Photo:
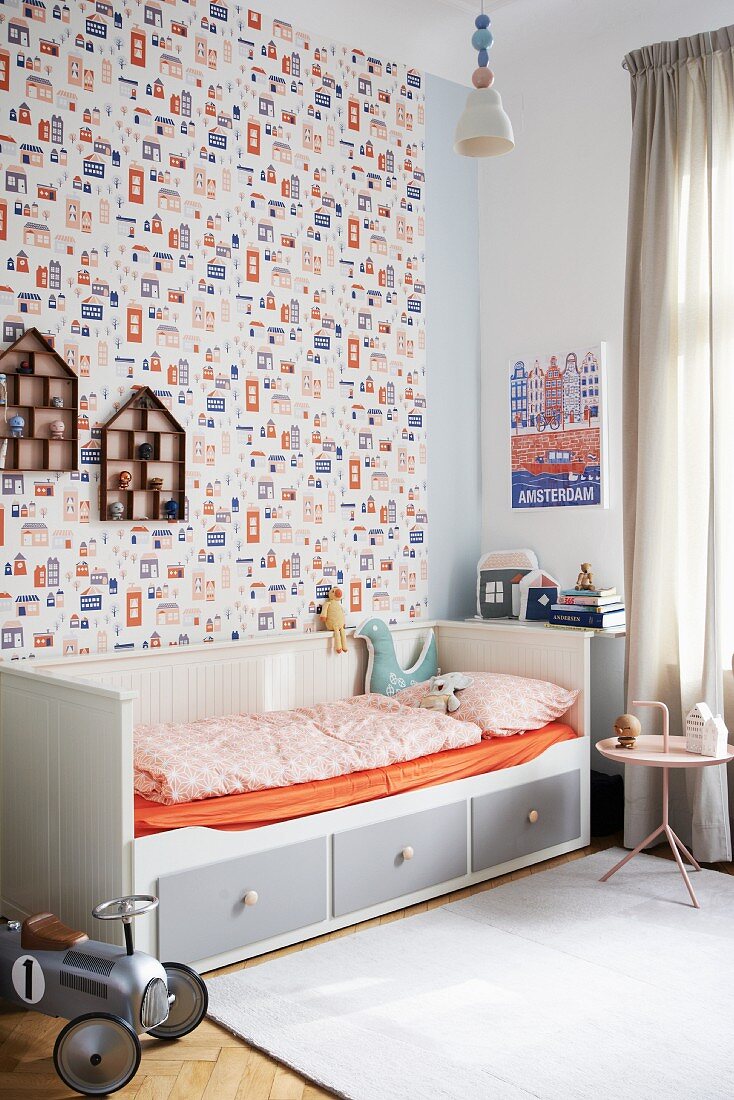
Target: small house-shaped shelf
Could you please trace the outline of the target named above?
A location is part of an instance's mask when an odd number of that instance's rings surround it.
[[[0,403],[0,445],[7,440],[7,449],[3,468],[7,471],[76,471],[79,467],[78,438],[78,379],[75,373],[42,334],[32,327],[0,354],[0,374],[5,374],[5,402]],[[21,436],[12,438],[9,420],[19,416],[24,422]],[[60,438],[52,438],[52,425],[61,422],[65,426]]]
[[[185,432],[163,403],[149,387],[143,387],[136,392],[102,428],[100,511],[102,520],[111,520],[110,504],[123,504],[124,510],[120,518],[127,520],[165,520],[165,504],[173,499],[178,506],[177,519],[185,519],[185,462],[186,440]],[[121,487],[120,477],[126,473],[130,475],[128,487]],[[162,488],[151,488],[151,480],[162,479]],[[149,445],[149,458],[140,454],[144,444]]]

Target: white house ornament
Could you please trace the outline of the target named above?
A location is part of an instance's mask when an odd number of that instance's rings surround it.
[[[701,755],[708,757],[718,757],[726,755],[727,750],[728,730],[721,715],[716,715],[705,722],[703,727]]]
[[[703,729],[706,722],[714,716],[706,703],[701,702],[694,705],[687,715],[685,721],[686,751],[695,753],[702,754],[703,738]]]

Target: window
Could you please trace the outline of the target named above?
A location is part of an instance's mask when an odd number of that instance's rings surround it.
[[[485,603],[502,603],[504,599],[504,582],[498,581],[489,581],[485,583]]]

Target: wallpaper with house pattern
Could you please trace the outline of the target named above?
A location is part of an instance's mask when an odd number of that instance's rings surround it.
[[[197,642],[317,628],[316,608],[331,585],[342,584],[348,621],[373,612],[396,620],[425,615],[427,579],[424,230],[424,79],[419,71],[320,38],[237,4],[149,0],[70,2],[15,0],[0,8],[0,164],[5,184],[0,209],[2,334],[5,345],[30,325],[46,333],[80,376],[80,473],[60,475],[2,473],[0,620],[3,658]],[[179,524],[143,516],[134,522],[99,522],[100,426],[140,384],[159,394],[188,432],[187,514]]]

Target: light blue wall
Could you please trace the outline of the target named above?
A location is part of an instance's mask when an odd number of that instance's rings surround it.
[[[453,132],[467,96],[467,88],[429,74],[426,79],[426,336],[428,427],[429,615],[434,618],[463,618],[475,613],[476,568],[481,548],[481,496],[478,199],[476,165],[473,160],[457,156],[453,150]]]

